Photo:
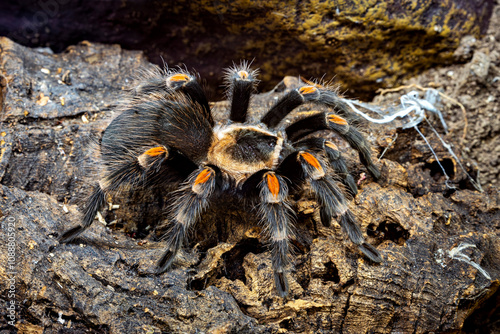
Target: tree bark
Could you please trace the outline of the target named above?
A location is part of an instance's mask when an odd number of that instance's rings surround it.
[[[473,190],[465,183],[455,191],[445,191],[442,180],[429,170],[432,157],[417,135],[408,131],[365,128],[371,139],[380,148],[389,131],[400,133],[399,148],[411,148],[405,167],[395,159],[381,159],[382,178],[378,183],[370,179],[359,178],[360,190],[350,205],[368,239],[382,254],[383,262],[377,265],[367,261],[336,224],[329,229],[319,223],[316,203],[306,196],[294,204],[297,211],[295,249],[295,268],[290,277],[291,297],[280,299],[275,291],[270,256],[261,230],[250,209],[229,201],[207,212],[190,237],[190,242],[171,271],[160,275],[154,275],[154,266],[162,251],[161,226],[155,226],[162,218],[166,191],[153,188],[150,193],[106,199],[119,207],[107,207],[102,214],[109,227],[96,221],[75,244],[59,244],[57,238],[65,229],[80,223],[79,202],[89,191],[96,178],[96,164],[91,145],[114,116],[114,109],[131,74],[148,64],[140,52],[123,51],[117,46],[82,43],[56,55],[41,53],[0,38],[1,101],[0,202],[3,241],[0,256],[1,294],[4,304],[15,300],[15,327],[19,332],[50,333],[65,329],[66,333],[92,332],[99,333],[287,333],[399,333],[455,332],[479,318],[473,312],[484,307],[493,312],[492,300],[497,300],[500,272],[500,219],[498,190],[489,186],[483,194]],[[297,83],[295,79],[287,78],[274,91],[254,97],[254,116]],[[344,147],[350,168],[357,177],[365,171],[348,145],[338,143]],[[216,119],[225,119],[227,102],[214,105]],[[9,331],[9,309],[1,308],[0,313],[6,321],[0,328]],[[457,170],[453,179],[458,183],[467,178]],[[10,235],[15,243],[15,252],[8,252]],[[293,117],[300,117],[310,112],[306,107]],[[14,298],[10,297],[12,279],[14,283]]]

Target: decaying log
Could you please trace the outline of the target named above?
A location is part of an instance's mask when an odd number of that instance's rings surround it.
[[[121,206],[104,210],[103,215],[108,227],[96,221],[75,244],[59,244],[57,237],[64,229],[79,223],[78,201],[87,193],[94,174],[91,143],[113,118],[113,110],[128,79],[139,67],[148,65],[140,53],[124,51],[118,47],[83,43],[57,55],[45,54],[17,45],[4,38],[0,42],[1,102],[0,205],[3,237],[0,264],[2,306],[10,301],[8,279],[15,279],[15,326],[19,331],[80,333],[85,330],[98,333],[303,333],[393,333],[458,332],[474,312],[498,297],[500,270],[500,210],[500,198],[496,189],[487,187],[484,193],[465,188],[446,192],[436,188],[443,180],[431,176],[429,169],[404,166],[395,160],[381,159],[382,179],[377,183],[370,179],[360,180],[360,193],[352,200],[351,207],[368,239],[382,254],[384,261],[379,266],[367,261],[347,239],[337,224],[328,229],[317,223],[316,203],[306,197],[295,204],[298,212],[295,246],[295,269],[290,278],[291,296],[285,300],[275,293],[269,253],[254,216],[234,203],[210,210],[192,233],[190,243],[172,270],[162,275],[154,275],[154,264],[162,252],[161,227],[154,226],[162,217],[161,203],[165,194],[156,189],[140,197],[108,198],[109,202]],[[288,78],[273,91],[256,97],[254,108],[257,113],[295,83]],[[364,170],[350,149],[344,146],[353,174],[358,175]],[[9,233],[13,234],[16,245],[13,264],[7,249]],[[217,117],[224,117],[226,102],[214,105]],[[382,132],[366,128],[375,144]],[[409,145],[420,138],[408,135],[401,146]],[[427,163],[412,147],[411,158]],[[9,311],[2,307],[0,315],[8,322]],[[295,117],[309,113],[304,108]],[[456,172],[457,183],[464,176]],[[11,330],[7,323],[0,329]]]

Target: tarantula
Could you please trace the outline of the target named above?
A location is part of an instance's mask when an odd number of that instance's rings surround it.
[[[380,253],[371,245],[366,243],[358,224],[348,208],[339,180],[355,195],[358,189],[337,146],[332,142],[320,137],[308,136],[319,130],[332,130],[358,151],[360,160],[376,180],[381,174],[372,161],[369,144],[357,129],[350,124],[349,110],[333,90],[311,82],[304,82],[302,86],[287,93],[255,124],[246,123],[249,104],[257,83],[257,71],[251,69],[246,62],[226,70],[225,78],[231,103],[229,120],[216,125],[207,99],[195,76],[185,70],[157,69],[148,73],[137,83],[119,116],[113,120],[103,133],[100,145],[101,157],[103,167],[99,182],[95,186],[85,205],[82,224],[67,230],[60,238],[60,242],[70,242],[90,226],[97,213],[104,204],[106,194],[140,189],[152,185],[166,187],[176,185],[177,189],[169,206],[166,251],[157,263],[157,274],[166,271],[172,264],[190,229],[219,194],[224,193],[252,200],[269,239],[276,287],[279,295],[286,296],[289,290],[286,275],[292,266],[290,239],[293,235],[293,224],[295,213],[291,206],[291,195],[300,193],[307,183],[318,202],[322,225],[329,226],[335,216],[350,239],[372,261],[381,262]],[[337,110],[343,117],[331,112],[319,112],[285,127],[279,124],[283,118],[299,106],[306,103],[312,103]]]

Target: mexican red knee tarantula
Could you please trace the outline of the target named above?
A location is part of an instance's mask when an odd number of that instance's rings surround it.
[[[105,201],[105,194],[155,185],[179,185],[169,209],[166,251],[157,264],[157,272],[162,273],[169,268],[186,238],[187,231],[194,225],[218,194],[225,193],[252,200],[269,239],[276,287],[281,297],[288,293],[287,273],[292,265],[290,240],[293,235],[294,211],[291,206],[290,195],[300,192],[307,183],[319,203],[322,225],[330,226],[333,217],[337,217],[352,242],[372,261],[381,262],[380,253],[365,240],[353,214],[349,211],[343,192],[335,180],[339,179],[353,194],[357,192],[356,185],[337,146],[321,137],[307,136],[319,130],[332,130],[357,150],[361,161],[376,180],[381,174],[372,162],[369,144],[357,129],[349,124],[349,112],[335,92],[317,84],[306,84],[287,93],[255,124],[246,123],[249,103],[257,82],[256,73],[244,62],[225,71],[231,105],[229,121],[216,126],[207,99],[195,76],[183,70],[157,70],[150,73],[132,90],[132,97],[126,104],[123,111],[104,131],[100,145],[103,168],[101,176],[86,204],[82,224],[66,231],[59,240],[68,243],[88,228]],[[279,122],[297,107],[306,103],[312,103],[336,109],[343,117],[331,112],[319,112],[285,127]]]

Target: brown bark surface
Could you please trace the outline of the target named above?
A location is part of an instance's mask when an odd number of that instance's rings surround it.
[[[207,213],[193,231],[190,242],[172,270],[162,275],[153,275],[155,262],[162,252],[161,231],[162,207],[169,194],[161,189],[152,189],[146,194],[125,194],[120,198],[107,198],[112,205],[101,213],[108,227],[96,221],[75,244],[59,244],[57,238],[63,230],[79,223],[78,205],[96,179],[92,143],[115,115],[113,110],[128,79],[139,67],[148,66],[141,53],[125,51],[116,46],[82,43],[61,54],[45,54],[20,46],[2,37],[0,41],[1,119],[0,174],[0,212],[3,238],[0,256],[1,298],[8,303],[9,285],[7,279],[15,276],[16,328],[19,332],[54,333],[62,330],[66,333],[94,332],[99,333],[374,333],[410,333],[474,331],[480,322],[494,330],[500,271],[500,198],[497,189],[485,184],[483,193],[473,190],[464,174],[435,138],[430,137],[431,144],[443,160],[448,160],[456,190],[445,189],[443,176],[433,164],[433,155],[414,131],[365,126],[368,137],[379,151],[388,146],[392,136],[398,132],[398,140],[379,163],[383,178],[378,182],[360,177],[365,170],[349,147],[333,137],[344,150],[353,174],[360,182],[360,193],[351,201],[351,207],[368,239],[382,254],[384,261],[379,265],[368,262],[335,224],[331,229],[317,223],[316,203],[306,197],[295,204],[298,213],[295,267],[290,277],[291,295],[288,299],[279,298],[275,292],[269,253],[252,210],[233,202],[221,203]],[[296,83],[293,78],[286,78],[276,89],[255,98],[253,108],[255,116]],[[14,225],[16,247],[14,269],[10,267],[6,244],[11,221]],[[453,126],[446,140],[459,144],[461,125],[451,122]],[[214,104],[215,117],[224,119],[226,102]],[[472,128],[482,119],[475,114],[468,118]],[[310,111],[304,107],[292,117],[301,117]],[[7,321],[8,310],[1,308],[0,315]],[[0,325],[7,332],[12,328],[6,323]],[[459,110],[449,117],[459,117]]]

